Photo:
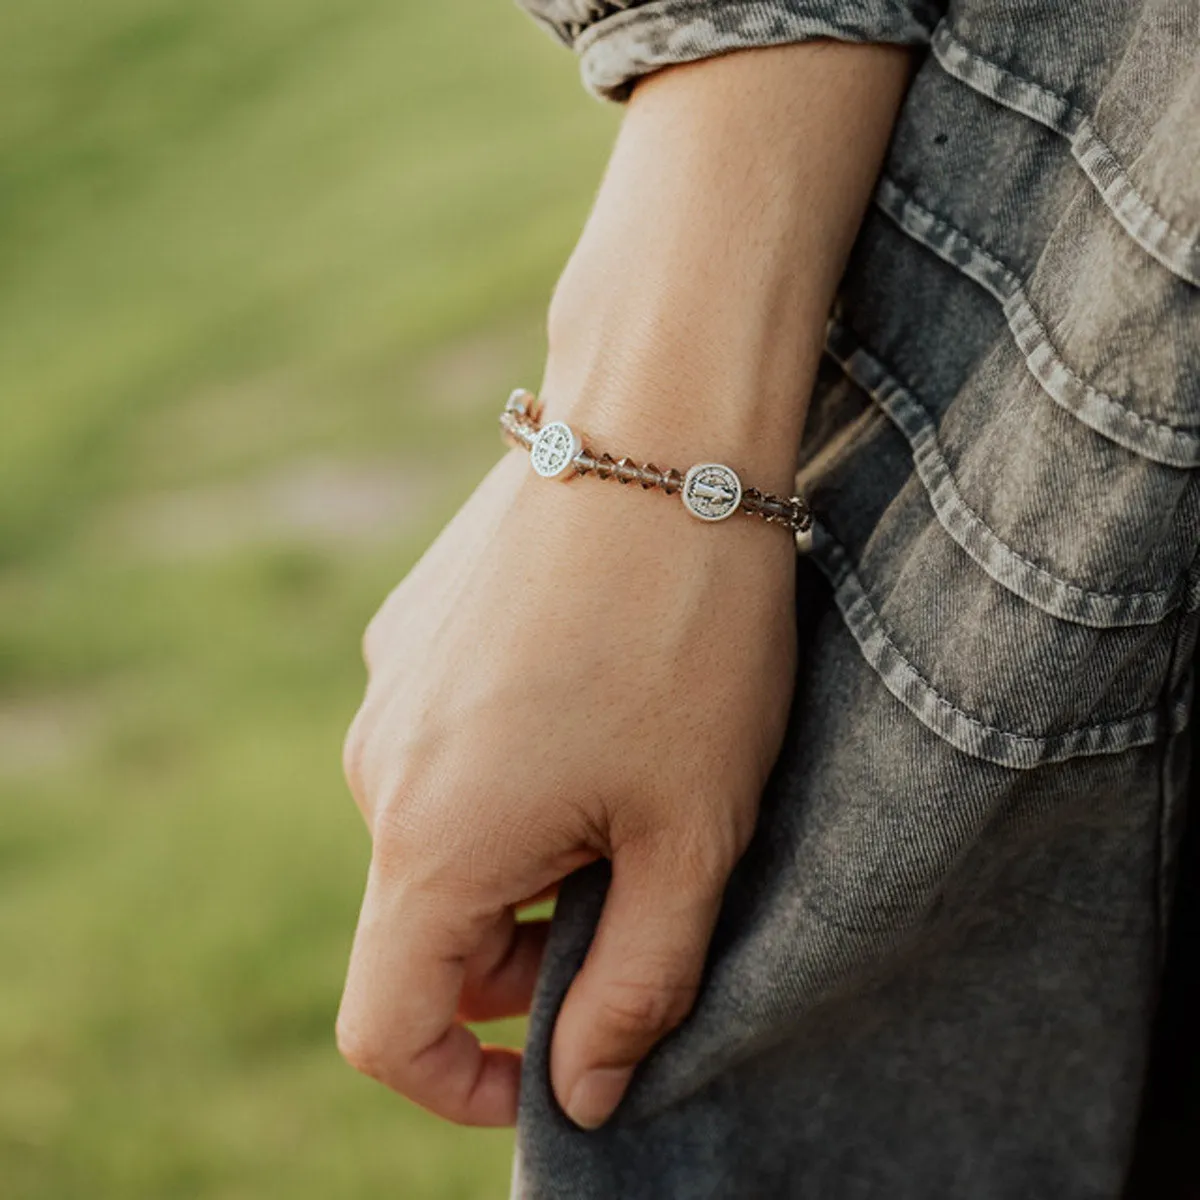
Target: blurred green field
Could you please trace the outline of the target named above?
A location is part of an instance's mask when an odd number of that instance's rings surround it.
[[[582,92],[573,59],[506,0],[91,0],[43,0],[0,7],[0,687],[0,1195],[5,1199],[504,1197],[511,1137],[443,1125],[354,1073],[337,1058],[331,1032],[367,854],[366,837],[339,775],[340,740],[362,686],[358,637],[372,610],[501,451],[494,416],[509,386],[540,379],[544,303],[589,204],[619,113]]]

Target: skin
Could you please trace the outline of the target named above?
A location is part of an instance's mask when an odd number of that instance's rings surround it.
[[[372,857],[336,1029],[340,1049],[351,1064],[439,1115],[463,1124],[504,1125],[516,1120],[520,1055],[480,1044],[464,1023],[527,1012],[545,939],[545,923],[516,921],[530,900],[553,894],[563,876],[600,856],[612,860],[612,883],[590,951],[556,1018],[550,1072],[557,1101],[580,1127],[595,1128],[612,1114],[638,1061],[691,1010],[726,879],[753,832],[761,791],[782,742],[795,674],[794,545],[784,528],[739,515],[713,526],[693,519],[675,497],[587,477],[549,481],[533,475],[524,449],[507,450],[370,623],[363,640],[369,686],[345,741],[345,775],[372,836]],[[736,467],[746,484],[788,494],[831,297],[867,202],[909,74],[908,54],[890,46],[807,43],[734,52],[658,71],[636,84],[593,209],[550,303],[543,420],[567,419],[596,447],[666,466],[718,459]]]

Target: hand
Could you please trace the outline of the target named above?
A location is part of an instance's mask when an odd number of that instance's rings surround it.
[[[338,1022],[339,1047],[350,1063],[443,1117],[467,1124],[500,1125],[515,1121],[520,1059],[513,1051],[481,1045],[463,1023],[527,1011],[545,936],[545,922],[517,922],[518,911],[573,870],[603,855],[612,861],[612,883],[592,946],[558,1016],[550,1053],[556,1098],[578,1124],[593,1128],[611,1115],[638,1060],[687,1014],[693,1002],[724,885],[754,826],[760,792],[781,744],[793,682],[795,547],[784,529],[738,513],[717,527],[694,520],[674,497],[586,477],[554,482],[533,476],[525,451],[513,448],[498,462],[371,622],[364,639],[369,687],[345,743],[345,772],[373,838],[372,860]],[[596,442],[629,445],[633,434],[612,430]]]
[[[795,546],[781,527],[737,514],[716,528],[693,519],[676,499],[590,478],[546,482],[531,473],[525,452],[514,448],[492,470],[371,623],[363,643],[370,684],[346,741],[345,772],[373,837],[373,856],[338,1023],[339,1044],[349,1061],[439,1114],[463,1123],[510,1124],[517,1108],[519,1056],[480,1045],[463,1023],[525,1011],[533,988],[546,928],[515,919],[521,907],[597,856],[612,860],[612,880],[594,940],[556,1020],[549,1063],[556,1098],[581,1126],[598,1126],[614,1109],[638,1060],[690,1010],[727,876],[751,835],[761,790],[781,744],[793,683]],[[542,394],[547,418],[573,421],[599,445],[681,468],[717,454],[766,491],[789,489],[832,293],[864,209],[906,81],[910,57],[897,47],[821,44],[755,48],[655,71],[636,86],[588,223],[553,296]]]

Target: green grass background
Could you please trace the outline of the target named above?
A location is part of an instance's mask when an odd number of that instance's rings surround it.
[[[505,0],[41,0],[0,6],[0,741],[0,1195],[6,1199],[501,1197],[507,1192],[511,1135],[444,1125],[353,1072],[337,1058],[331,1031],[369,847],[340,775],[340,740],[362,689],[358,636],[369,615],[501,451],[494,417],[509,387],[540,378],[544,304],[584,217],[619,115],[582,92],[573,58]]]

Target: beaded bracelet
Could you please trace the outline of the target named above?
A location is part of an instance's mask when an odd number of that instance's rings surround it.
[[[623,484],[637,481],[645,489],[658,488],[670,495],[679,494],[688,512],[704,521],[721,521],[737,510],[785,525],[795,534],[805,533],[813,522],[807,501],[797,496],[785,498],[754,488],[743,488],[737,473],[726,464],[710,462],[694,464],[684,475],[674,468],[661,470],[653,463],[637,464],[627,457],[616,460],[608,453],[596,455],[570,426],[561,420],[540,425],[541,408],[535,395],[521,387],[512,391],[499,418],[504,439],[529,450],[532,468],[546,479],[593,472],[601,479],[614,479]]]

